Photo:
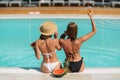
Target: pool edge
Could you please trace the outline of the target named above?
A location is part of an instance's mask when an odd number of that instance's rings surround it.
[[[114,68],[84,68],[86,69],[82,72],[78,73],[69,73],[61,78],[59,78],[59,79],[52,76],[50,72],[50,74],[47,74],[40,72],[38,68],[27,68],[13,67],[9,68],[11,67],[0,67],[0,80],[120,80],[120,67]]]

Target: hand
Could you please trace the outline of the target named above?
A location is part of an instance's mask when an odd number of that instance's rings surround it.
[[[94,16],[93,15],[93,10],[90,6],[87,11],[87,13],[89,16],[90,17]]]
[[[66,36],[67,35],[67,31],[64,31],[64,35]]]
[[[58,38],[58,32],[55,32],[54,34],[54,38]]]
[[[67,35],[67,31],[63,31],[65,32],[60,36],[61,39],[65,39],[65,38]]]

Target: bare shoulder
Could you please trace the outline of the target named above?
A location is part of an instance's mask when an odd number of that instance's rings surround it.
[[[40,44],[42,41],[39,39],[35,41],[35,44]]]
[[[41,41],[42,40],[37,39],[39,40],[34,41],[37,43]]]
[[[82,37],[78,38],[76,40],[77,43],[80,43],[84,41],[82,38]]]

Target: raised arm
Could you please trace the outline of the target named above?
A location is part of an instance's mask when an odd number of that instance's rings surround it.
[[[90,19],[92,26],[92,31],[86,35],[82,37],[79,38],[83,41],[89,40],[88,39],[90,38],[95,34],[97,30],[96,31],[96,26],[92,17],[93,13],[93,12],[90,8],[87,13]]]
[[[65,32],[60,36],[60,39],[65,39],[66,35],[67,35],[67,31],[63,31]]]

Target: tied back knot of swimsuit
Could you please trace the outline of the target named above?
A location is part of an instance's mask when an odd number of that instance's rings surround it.
[[[44,56],[45,54],[48,60],[51,56],[52,57],[53,52],[49,52],[51,53],[45,53]]]
[[[47,58],[48,60],[51,56],[52,58],[52,53],[47,53],[45,54]]]
[[[52,56],[56,51],[52,52],[42,54],[45,55],[48,60],[48,64],[49,62],[50,57],[52,57]]]

